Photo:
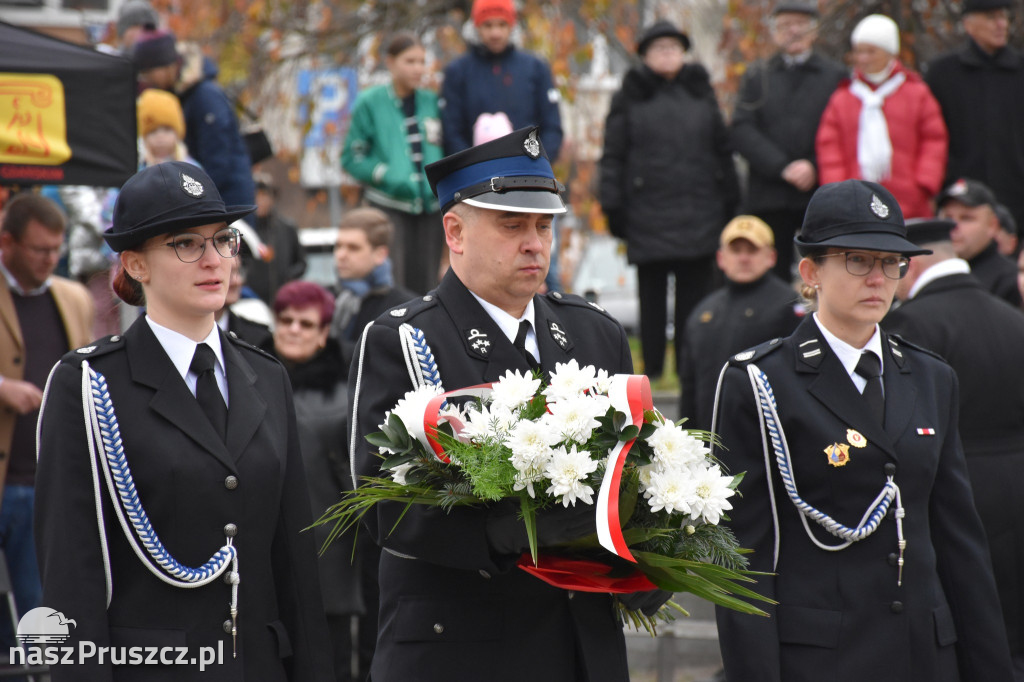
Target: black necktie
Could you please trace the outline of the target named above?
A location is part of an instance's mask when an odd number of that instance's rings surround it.
[[[862,395],[870,411],[878,420],[884,427],[884,400],[881,376],[881,365],[878,357],[875,353],[868,351],[863,351],[855,370],[857,374],[866,380],[866,385]]]
[[[514,341],[514,346],[526,360],[532,370],[540,369],[540,365],[531,353],[526,349],[526,341],[527,335],[531,327],[531,323],[527,320],[521,320],[517,335]]]
[[[197,375],[196,399],[217,433],[225,440],[227,420],[227,408],[217,382],[214,370],[216,359],[215,351],[206,343],[199,343],[197,347],[189,369]]]

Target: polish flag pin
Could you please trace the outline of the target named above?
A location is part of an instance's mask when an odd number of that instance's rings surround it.
[[[917,435],[924,436],[933,436],[937,433],[934,428],[916,428]]]

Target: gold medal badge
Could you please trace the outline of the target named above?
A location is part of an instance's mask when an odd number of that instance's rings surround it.
[[[829,464],[836,467],[844,466],[850,461],[849,452],[850,445],[845,444],[835,443],[826,447],[824,451],[828,458]]]
[[[866,438],[859,432],[853,429],[848,429],[846,435],[847,440],[852,447],[859,448],[864,448],[868,445]]]

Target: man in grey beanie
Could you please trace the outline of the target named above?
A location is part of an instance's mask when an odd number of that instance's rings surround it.
[[[116,25],[116,46],[121,53],[130,55],[139,34],[147,27],[151,29],[159,27],[160,17],[156,11],[147,0],[127,0],[119,9]]]

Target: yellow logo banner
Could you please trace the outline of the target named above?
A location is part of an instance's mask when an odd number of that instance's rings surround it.
[[[57,77],[47,74],[22,74],[0,73],[0,163],[59,165],[71,159],[71,150],[67,142],[65,102],[63,85]]]

